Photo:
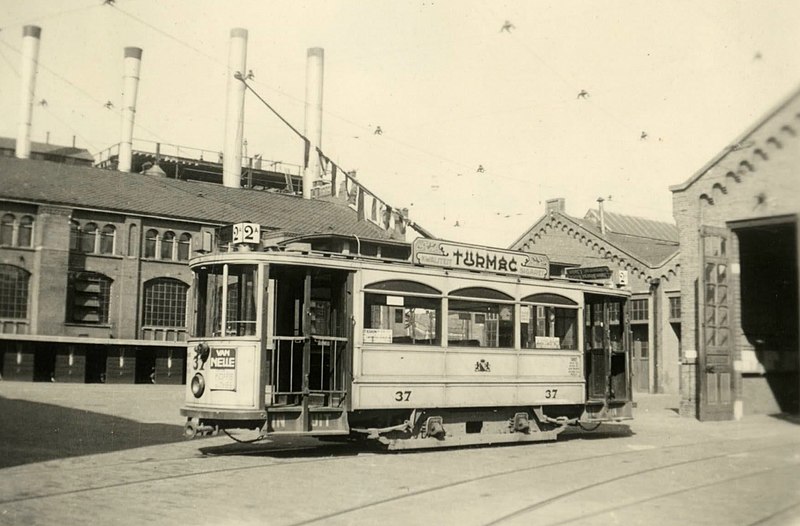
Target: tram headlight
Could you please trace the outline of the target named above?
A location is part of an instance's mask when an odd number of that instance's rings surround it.
[[[194,375],[191,381],[191,390],[195,398],[200,398],[204,392],[205,388],[205,381],[203,376],[199,373]]]

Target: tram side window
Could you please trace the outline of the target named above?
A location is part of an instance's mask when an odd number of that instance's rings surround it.
[[[577,309],[564,308],[551,306],[533,305],[521,305],[521,328],[522,348],[535,349],[554,349],[577,350]]]
[[[463,300],[451,299],[449,303],[448,318],[448,346],[464,346],[510,348],[514,348],[514,306],[510,304],[503,304],[493,303],[477,300]]]
[[[223,297],[224,284],[223,265],[210,265],[199,269],[196,281],[196,336],[207,337],[232,336],[250,336],[256,334],[257,311],[256,307],[257,279],[257,267],[253,265],[229,265],[227,281],[227,298]],[[223,301],[226,306],[225,334],[222,330]]]
[[[440,345],[441,299],[433,298],[365,293],[364,324],[364,329],[378,329],[374,341],[378,343],[388,342],[390,337],[392,343],[418,345]]]
[[[256,299],[257,267],[253,265],[229,265],[227,295],[227,311],[226,336],[251,336],[256,334]]]

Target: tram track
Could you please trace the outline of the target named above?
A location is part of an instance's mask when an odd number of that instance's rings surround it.
[[[730,439],[726,440],[709,440],[663,446],[645,450],[627,450],[595,455],[586,455],[569,459],[489,473],[386,498],[293,523],[292,526],[320,523],[336,518],[409,499],[479,482],[512,475],[601,459],[605,459],[691,447],[702,447],[708,445],[734,444],[748,439]],[[332,456],[266,464],[209,469],[188,473],[179,473],[91,486],[62,491],[54,491],[0,500],[0,505],[4,505],[84,494],[112,489],[138,486],[161,482],[234,473],[330,462],[352,458],[352,454],[346,456]],[[514,517],[530,512],[602,484],[611,484],[617,481],[662,469],[728,456],[730,452],[722,454],[671,463],[615,477],[553,496],[499,518],[488,524],[499,524]],[[329,445],[279,448],[268,450],[236,452],[237,456],[244,455],[248,456],[280,454],[284,455],[300,453],[335,454]],[[800,445],[800,442],[787,442],[770,447],[775,448]],[[738,453],[765,449],[761,445]],[[192,460],[171,458],[165,462]],[[153,465],[158,465],[161,461],[155,461]]]
[[[655,467],[640,470],[599,481],[594,482],[553,496],[524,507],[509,514],[505,515],[485,524],[485,526],[494,526],[508,521],[512,519],[535,511],[564,499],[574,496],[586,491],[624,480],[666,469],[722,458],[729,457],[732,453],[726,452],[719,454],[713,455],[671,463]],[[737,453],[768,450],[800,445],[800,441],[794,441],[780,444],[765,448],[759,447],[742,451]],[[678,494],[685,491],[689,491],[693,488],[689,488],[674,493]],[[653,497],[640,501],[644,502],[658,497]],[[638,503],[634,502],[627,506],[633,506]],[[755,472],[746,476],[755,476]]]
[[[796,469],[796,465],[773,467],[710,482],[705,484],[694,485],[677,490],[656,495],[619,505],[605,508],[593,511],[591,515],[599,515],[622,510],[646,503],[695,491],[755,477],[783,469]],[[774,516],[777,516],[793,508],[800,507],[800,501],[750,524],[752,526],[765,522]],[[582,515],[548,524],[548,526],[560,526],[573,523],[586,518]]]
[[[403,495],[394,496],[294,523],[289,526],[304,526],[317,523],[322,523],[331,519],[357,513],[372,508],[398,502],[420,496],[448,490],[462,486],[496,478],[587,461],[632,455],[673,449],[712,444],[718,446],[723,443],[736,443],[742,439],[721,440],[714,440],[660,447],[644,450],[624,451],[598,455],[591,455],[578,458],[497,472],[469,478],[407,493]],[[604,484],[609,484],[643,474],[678,466],[729,456],[730,452],[722,454],[676,462],[630,473],[581,487],[550,497],[487,523],[485,526],[499,524],[512,518],[538,509],[573,495]],[[767,449],[800,445],[800,441],[793,441],[766,448],[759,446],[739,452],[749,452]]]

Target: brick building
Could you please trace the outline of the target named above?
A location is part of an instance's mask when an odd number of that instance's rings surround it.
[[[674,224],[606,212],[601,209],[589,210],[582,219],[566,215],[564,198],[547,200],[544,215],[511,245],[512,249],[548,255],[551,263],[551,276],[564,276],[568,268],[576,267],[610,267],[613,276],[619,276],[618,271],[626,271],[627,285],[633,293],[631,305],[631,320],[633,343],[632,362],[634,377],[634,388],[639,392],[679,393],[679,352],[681,336],[680,309],[680,275],[678,233]]]
[[[156,175],[138,174],[83,166],[67,159],[21,160],[0,155],[0,373],[4,379],[69,382],[182,383],[187,329],[187,296],[192,280],[186,261],[198,250],[209,249],[218,241],[220,226],[241,221],[260,223],[263,235],[274,241],[300,236],[325,237],[338,244],[354,243],[366,248],[370,239],[387,240],[401,236],[408,222],[396,210],[393,218],[371,218],[363,211],[365,198],[377,210],[379,200],[345,177],[343,198],[308,199],[274,192],[235,188],[205,182],[178,180]]]
[[[747,413],[798,412],[800,393],[800,357],[798,337],[798,253],[800,249],[797,228],[800,207],[800,91],[797,91],[720,153],[684,183],[671,187],[673,194],[673,214],[680,232],[680,285],[682,302],[681,413],[707,420],[740,418]]]

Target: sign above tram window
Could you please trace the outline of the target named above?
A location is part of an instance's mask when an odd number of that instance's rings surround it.
[[[242,223],[237,223],[232,225],[232,243],[252,243],[256,244],[260,243],[260,225],[255,223],[244,222]]]
[[[412,245],[412,261],[417,264],[447,268],[473,270],[517,275],[526,277],[545,278],[549,277],[549,259],[545,255],[506,250],[423,238],[417,238]]]
[[[606,280],[611,278],[612,274],[611,269],[606,266],[601,266],[597,267],[583,267],[569,268],[565,269],[565,274],[567,278],[583,280]]]

